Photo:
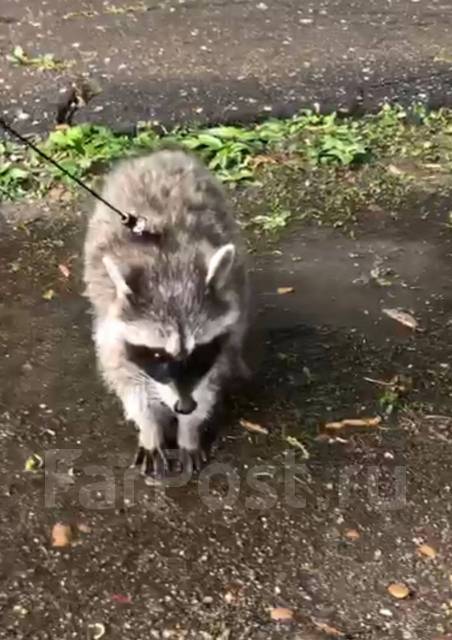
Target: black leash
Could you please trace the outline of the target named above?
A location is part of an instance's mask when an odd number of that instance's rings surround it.
[[[117,208],[102,197],[77,177],[68,171],[52,158],[40,149],[33,143],[19,133],[0,116],[0,125],[3,129],[22,142],[26,146],[30,148],[41,157],[58,169],[61,173],[65,175],[84,189],[94,197],[108,207],[114,212],[121,217],[121,222],[128,228],[138,234],[142,234],[145,229],[145,220],[129,213],[125,213]]]

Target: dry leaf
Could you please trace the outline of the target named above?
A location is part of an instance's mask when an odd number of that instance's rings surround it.
[[[404,599],[408,597],[410,593],[410,589],[406,585],[402,583],[394,583],[388,586],[388,591],[394,598],[399,599]]]
[[[131,597],[127,595],[121,594],[112,594],[111,599],[115,602],[122,604],[130,604],[131,602]]]
[[[334,627],[326,623],[324,623],[313,620],[314,624],[319,630],[332,637],[343,637],[345,634],[341,631]]]
[[[105,625],[102,623],[95,623],[89,625],[89,628],[92,632],[92,640],[99,640],[105,636],[106,630]]]
[[[65,547],[71,544],[72,538],[72,531],[70,526],[62,523],[56,523],[52,530],[52,547]]]
[[[282,607],[270,608],[270,615],[272,620],[282,622],[287,622],[293,620],[294,616],[294,612],[290,609]]]
[[[56,186],[49,190],[46,197],[50,202],[57,203],[67,203],[71,201],[73,197],[71,192],[62,185],[61,184]]]
[[[378,417],[367,418],[345,419],[338,421],[334,422],[330,422],[325,425],[325,429],[334,430],[338,430],[342,429],[346,427],[377,427],[381,422],[381,417],[377,416]]]
[[[53,289],[49,289],[43,293],[42,296],[43,299],[46,300],[50,301],[51,300],[55,297],[55,292]]]
[[[270,164],[275,165],[273,164],[277,164],[277,160],[273,157],[268,155],[257,155],[250,159],[250,163],[253,168],[257,168],[262,165]]]
[[[65,265],[63,264],[59,264],[58,267],[59,270],[65,278],[69,278],[70,276],[70,272],[69,268]]]
[[[393,175],[399,176],[404,174],[404,171],[402,170],[398,167],[392,164],[387,167],[387,171]]]
[[[44,464],[44,461],[42,457],[37,454],[33,454],[26,460],[25,465],[25,471],[29,472],[33,472],[43,468]]]
[[[310,457],[309,451],[307,449],[298,439],[292,436],[288,436],[285,438],[287,443],[291,446],[300,450],[303,454],[305,459],[309,459]]]
[[[61,196],[64,191],[64,189],[63,185],[57,185],[49,190],[46,197],[49,201],[54,202],[56,202],[60,200]]]
[[[240,419],[239,424],[245,429],[251,432],[267,435],[269,434],[269,431],[264,427],[256,423],[254,423],[244,419]]]
[[[295,289],[294,287],[280,287],[277,289],[277,293],[280,295],[284,295],[292,293],[296,290]]]
[[[66,204],[72,201],[73,197],[72,193],[70,191],[66,190],[62,193],[60,200],[61,198],[61,202]]]
[[[384,308],[382,311],[385,315],[393,319],[407,327],[412,329],[416,329],[418,325],[417,320],[410,314],[401,310],[397,309],[392,309]]]
[[[432,559],[436,557],[437,553],[435,549],[429,545],[427,544],[423,544],[418,547],[417,551],[418,555],[423,556],[423,557]]]
[[[348,529],[344,532],[344,536],[348,539],[352,541],[355,541],[359,539],[360,537],[360,532],[355,529]]]

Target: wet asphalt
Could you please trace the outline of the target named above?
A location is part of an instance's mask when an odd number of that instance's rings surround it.
[[[0,11],[0,55],[4,61],[0,68],[0,112],[19,122],[24,130],[45,129],[52,125],[61,95],[76,77],[82,75],[98,81],[103,91],[79,116],[121,127],[132,125],[138,120],[157,120],[163,123],[245,121],[272,115],[290,115],[301,107],[315,107],[324,110],[340,108],[353,112],[376,109],[385,100],[411,101],[415,99],[434,105],[451,104],[452,56],[451,42],[452,4],[446,0],[326,0],[318,2],[291,0],[181,0],[156,2],[152,0],[110,3],[99,0],[68,3],[62,0],[32,3],[21,0],[3,0]],[[16,46],[21,46],[31,57],[50,53],[70,64],[69,68],[53,71],[41,71],[28,67],[15,67],[4,58]]]
[[[124,423],[117,401],[106,393],[96,372],[86,305],[80,295],[80,253],[85,217],[77,208],[42,204],[2,205],[0,245],[0,511],[0,639],[94,639],[101,633],[106,640],[188,639],[219,640],[449,640],[452,629],[452,558],[450,446],[452,430],[450,383],[452,304],[449,285],[452,251],[448,216],[450,200],[425,194],[394,218],[394,211],[364,214],[354,240],[339,230],[293,227],[277,244],[254,252],[252,273],[258,313],[249,357],[259,354],[253,382],[230,399],[216,420],[217,437],[209,463],[198,478],[173,480],[171,486],[147,485],[128,468],[137,445],[133,426]],[[394,414],[384,416],[385,385],[395,374],[413,380]],[[328,420],[383,415],[380,427],[325,433],[324,426]],[[401,305],[418,319],[419,331],[413,331],[383,315],[382,308]],[[52,547],[52,530],[57,522],[72,528],[73,540],[62,548]],[[391,275],[392,286],[377,286],[371,276],[376,266]],[[27,461],[34,453],[44,458],[45,470],[25,471]],[[289,610],[292,620],[283,623],[272,619],[278,606]],[[397,600],[388,590],[393,583],[402,583],[407,596]],[[263,427],[267,433],[250,432],[241,425],[243,419]],[[293,294],[278,295],[280,286],[294,288]],[[422,214],[427,201],[429,216]]]

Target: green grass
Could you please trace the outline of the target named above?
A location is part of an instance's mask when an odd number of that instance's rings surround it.
[[[446,110],[428,114],[417,107],[408,112],[398,107],[386,107],[378,114],[355,120],[305,111],[290,119],[272,119],[252,127],[224,126],[208,128],[179,128],[161,135],[149,127],[141,126],[136,136],[117,135],[106,127],[84,124],[52,131],[45,139],[38,140],[39,146],[73,174],[88,181],[108,168],[114,160],[171,144],[179,145],[197,153],[222,182],[233,185],[253,182],[268,171],[283,167],[296,172],[299,180],[301,171],[305,174],[306,182],[322,175],[321,185],[333,208],[347,209],[349,198],[355,203],[363,192],[352,180],[342,194],[337,190],[336,180],[338,173],[346,169],[357,175],[394,157],[421,159],[425,162],[441,162],[443,166],[452,166],[452,113]],[[33,152],[14,143],[0,141],[0,189],[2,198],[12,200],[25,197],[42,197],[60,181],[73,188],[69,180]],[[283,228],[291,217],[287,203],[276,198],[269,213],[262,212],[255,221],[265,232]],[[366,190],[385,189],[377,180]],[[399,183],[399,177],[386,175],[384,179]],[[315,198],[311,198],[310,209],[315,210]],[[319,206],[325,201],[320,197]]]

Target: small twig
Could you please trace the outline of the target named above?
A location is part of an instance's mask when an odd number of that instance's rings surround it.
[[[394,382],[389,382],[375,379],[368,377],[364,377],[363,379],[368,382],[382,386],[386,387],[390,387],[394,386]]]

